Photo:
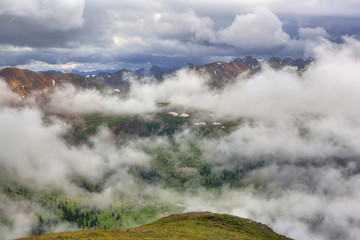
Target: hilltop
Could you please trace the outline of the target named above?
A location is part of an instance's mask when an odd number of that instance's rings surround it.
[[[193,212],[191,213],[170,215],[170,216],[162,218],[152,223],[140,227],[129,229],[117,229],[87,230],[52,234],[23,238],[23,240],[62,239],[148,239],[223,239],[246,239],[259,240],[263,239],[270,240],[284,240],[291,239],[276,233],[266,225],[251,220],[224,214],[218,214],[207,212]]]

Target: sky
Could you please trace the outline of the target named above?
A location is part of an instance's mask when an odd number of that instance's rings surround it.
[[[312,54],[307,50],[323,40],[339,43],[343,42],[343,36],[352,36],[358,39],[360,32],[360,2],[356,0],[306,0],[302,1],[280,0],[251,0],[238,1],[234,0],[214,1],[187,0],[181,1],[159,0],[145,0],[124,1],[104,0],[100,1],[90,0],[0,0],[0,67],[13,66],[35,70],[53,69],[63,71],[75,69],[82,71],[106,69],[133,69],[155,65],[168,69],[180,67],[188,63],[203,64],[215,61],[230,61],[237,57],[249,55],[260,57],[308,57]]]

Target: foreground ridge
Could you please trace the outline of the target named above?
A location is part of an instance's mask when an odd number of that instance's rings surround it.
[[[282,240],[291,239],[276,233],[266,225],[250,220],[226,214],[218,214],[207,212],[191,212],[183,214],[174,214],[160,219],[152,223],[139,227],[131,229],[89,230],[50,234],[25,238],[21,238],[25,240],[58,239],[249,239],[256,240],[265,239],[269,240],[276,239]]]

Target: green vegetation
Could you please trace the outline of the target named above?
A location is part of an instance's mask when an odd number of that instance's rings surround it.
[[[23,238],[28,240],[55,239],[142,239],[215,239],[217,240],[226,239],[271,240],[283,240],[290,239],[277,234],[271,229],[265,225],[251,220],[224,214],[215,214],[207,212],[201,212],[199,213],[192,213],[173,215],[160,219],[150,224],[136,228],[123,230],[118,229],[106,230],[79,231],[73,232],[51,234],[35,237]]]
[[[136,137],[166,136],[171,139],[176,133],[180,132],[186,128],[190,129],[200,138],[215,138],[233,131],[240,125],[244,123],[245,120],[241,119],[237,121],[229,121],[222,124],[222,126],[213,126],[210,122],[205,126],[195,126],[192,122],[192,117],[184,117],[174,116],[164,112],[160,112],[147,119],[137,115],[129,116],[108,116],[96,113],[84,116],[80,119],[74,121],[72,133],[68,133],[65,137],[70,144],[87,142],[89,138],[97,132],[99,126],[107,126],[113,134],[115,140],[124,140]],[[162,105],[167,103],[158,103]]]
[[[161,147],[154,150],[150,150],[142,149],[152,156],[151,167],[133,166],[131,170],[134,175],[138,177],[138,180],[153,184],[159,184],[164,187],[175,189],[181,191],[191,188],[203,187],[210,188],[216,188],[225,184],[231,187],[243,187],[245,183],[241,181],[249,170],[260,167],[262,163],[248,164],[245,166],[235,166],[231,169],[225,168],[218,163],[210,162],[203,158],[200,148],[197,146],[196,141],[206,138],[216,138],[222,135],[230,133],[245,121],[241,119],[238,121],[226,122],[219,126],[214,126],[210,123],[205,126],[196,126],[191,124],[192,116],[185,118],[171,115],[166,112],[159,112],[149,119],[145,119],[138,116],[107,116],[96,114],[84,116],[83,121],[75,123],[74,130],[74,139],[77,141],[87,141],[90,136],[96,133],[98,127],[101,125],[107,126],[112,132],[116,142],[136,137],[167,136],[170,140],[170,146]],[[179,145],[175,141],[171,141],[174,134],[183,130],[185,127],[193,130],[195,138],[190,142]],[[73,180],[77,185],[91,192],[101,192],[103,182],[94,183],[82,178]]]
[[[79,228],[90,229],[106,229],[122,227],[132,227],[142,225],[150,222],[154,220],[159,212],[163,211],[162,207],[158,207],[154,205],[136,206],[136,203],[131,204],[127,203],[127,207],[122,204],[123,207],[119,208],[104,209],[100,209],[95,206],[80,205],[75,202],[60,201],[57,207],[60,212],[60,219],[64,220],[68,222],[76,223]]]
[[[263,166],[263,162],[249,163],[237,166],[235,165],[231,168],[226,168],[218,162],[212,162],[206,161],[202,155],[201,149],[193,142],[188,142],[181,145],[173,143],[169,146],[146,152],[152,156],[152,159],[150,168],[138,166],[139,167],[134,167],[133,172],[139,179],[147,182],[148,183],[156,183],[162,186],[180,191],[195,189],[199,187],[212,188],[217,188],[224,185],[235,188],[244,187],[247,183],[242,181],[248,172],[259,167]]]
[[[171,103],[165,102],[158,102],[157,105],[159,107],[165,107],[169,105]]]
[[[215,139],[221,135],[227,134],[238,127],[243,121],[226,122],[219,126],[208,124],[204,126],[195,126],[192,122],[192,116],[186,117],[172,116],[164,111],[156,114],[147,119],[139,116],[106,116],[99,114],[90,114],[73,121],[73,131],[66,134],[65,139],[71,144],[91,144],[90,137],[95,134],[100,126],[105,126],[112,132],[114,141],[120,144],[128,139],[140,137],[165,136],[169,138],[169,145],[159,146],[155,149],[140,146],[152,159],[149,166],[134,165],[130,167],[130,172],[140,184],[145,183],[173,189],[179,192],[204,188],[218,189],[224,185],[236,188],[246,185],[242,180],[249,171],[262,165],[258,163],[244,166],[235,166],[230,169],[225,168],[217,162],[210,162],[204,157],[197,141],[211,138]],[[108,229],[137,227],[153,221],[159,217],[173,213],[178,213],[181,209],[170,203],[163,203],[158,199],[151,199],[146,196],[138,203],[139,199],[129,199],[121,196],[108,207],[100,208],[88,201],[90,194],[101,194],[107,179],[116,171],[105,174],[102,179],[95,181],[79,176],[71,176],[71,182],[84,190],[75,198],[71,198],[56,190],[48,190],[38,191],[13,182],[4,181],[0,183],[0,192],[15,201],[20,200],[29,200],[40,205],[42,210],[37,213],[37,221],[33,225],[31,235],[38,235],[53,231],[52,227],[60,223],[68,224],[68,230],[79,228],[88,230],[95,229]],[[192,139],[179,143],[174,139],[174,135],[186,128],[191,129],[195,135]],[[0,215],[1,222],[7,225],[13,224],[7,219],[3,219]]]
[[[12,182],[1,181],[0,184],[0,192],[6,195],[10,198],[12,199],[16,199],[19,197],[21,197],[21,199],[32,199],[34,195],[33,191],[32,191],[28,188]]]
[[[179,131],[184,124],[189,121],[189,118],[178,117],[174,116],[165,113],[161,113],[157,116],[160,117],[163,126],[160,132],[159,131],[159,135],[170,136]]]
[[[101,192],[103,189],[103,182],[94,182],[87,179],[83,177],[74,177],[72,182],[81,188],[82,188],[88,191],[89,192]]]
[[[15,183],[2,183],[0,186],[0,192],[6,195],[14,201],[21,201],[26,199],[41,206],[42,210],[37,213],[37,222],[32,226],[31,235],[39,235],[51,231],[53,227],[60,223],[64,223],[68,224],[68,230],[72,230],[77,228],[88,229],[101,229],[124,228],[134,227],[146,224],[155,220],[160,216],[167,215],[171,213],[175,213],[180,211],[179,207],[173,206],[167,203],[163,203],[158,199],[153,199],[146,196],[142,199],[120,198],[109,207],[101,208],[88,202],[86,194],[82,197],[81,195],[76,198],[67,197],[56,191],[39,191],[33,190]],[[2,224],[10,225],[13,223],[5,218],[0,218]],[[141,205],[139,202],[141,199]]]
[[[108,116],[104,116],[100,114],[92,114],[84,117],[83,121],[80,121],[76,123],[73,129],[73,136],[75,140],[82,141],[87,140],[89,136],[90,136],[96,133],[99,126],[103,125],[107,125],[110,129],[117,125],[119,125],[123,123],[126,123],[132,120],[132,118],[127,116],[116,117]]]
[[[140,116],[106,116],[99,114],[92,114],[83,117],[83,120],[77,121],[74,124],[72,136],[68,134],[66,137],[69,142],[82,142],[88,140],[89,137],[97,132],[98,127],[102,125],[108,127],[114,135],[115,138],[124,139],[136,137],[148,137],[153,135],[166,136],[172,137],[176,132],[180,131],[185,124],[189,121],[189,118],[176,117],[163,113],[159,113],[149,120],[141,118]]]

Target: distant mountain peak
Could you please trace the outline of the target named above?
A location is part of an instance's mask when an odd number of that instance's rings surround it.
[[[245,64],[245,65],[254,69],[260,67],[260,62],[255,58],[251,56],[244,56],[246,57],[237,58],[233,61],[235,62],[239,62]]]
[[[99,88],[102,84],[117,88],[130,88],[130,78],[135,79],[140,79],[146,77],[151,77],[158,81],[162,81],[169,72],[154,64],[148,69],[141,68],[134,71],[130,71],[124,68],[120,70],[103,71],[97,70],[83,76],[78,74],[70,73],[63,73],[51,70],[44,72],[36,72],[28,70],[16,68],[5,68],[0,71],[0,77],[3,77],[13,91],[17,92],[22,97],[26,97],[32,90],[40,90],[46,88],[54,88],[54,80],[57,86],[67,82],[75,86],[84,88],[93,87]],[[229,63],[223,62],[214,62],[199,66],[189,63],[183,67],[206,74],[208,78],[208,83],[217,86],[221,86],[226,83],[236,81],[239,75],[243,73],[252,75],[261,70],[263,64],[265,63],[274,69],[278,70],[283,69],[290,72],[300,72],[307,68],[315,59],[299,59],[272,57],[266,60],[259,60],[252,56],[238,57]],[[73,72],[77,72],[75,69]]]

